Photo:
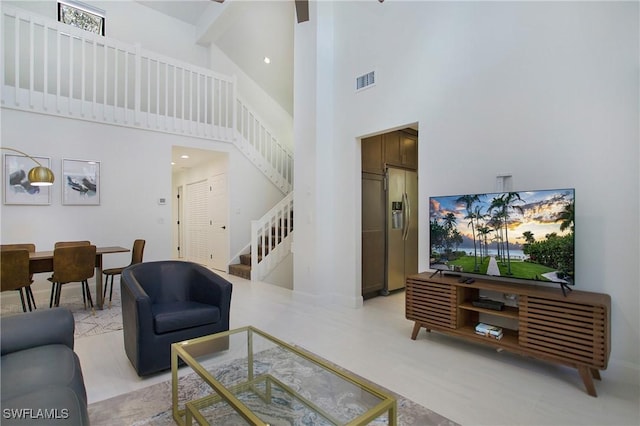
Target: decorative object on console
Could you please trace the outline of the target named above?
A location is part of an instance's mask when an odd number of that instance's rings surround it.
[[[476,325],[475,329],[475,333],[483,336],[492,338],[498,340],[502,339],[503,335],[503,331],[502,328],[492,325],[480,322]]]
[[[505,293],[504,292],[503,297],[507,302],[513,306],[518,306],[518,296],[515,294]]]

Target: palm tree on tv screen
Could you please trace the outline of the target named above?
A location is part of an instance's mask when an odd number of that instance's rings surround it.
[[[571,232],[574,233],[574,202],[572,201],[566,205],[564,210],[561,212],[555,222],[561,221],[560,230],[563,231],[570,227]]]
[[[457,220],[453,213],[449,212],[443,219],[443,226],[445,230],[445,251],[450,251],[451,247],[454,243],[454,236],[452,233],[456,224]]]
[[[521,206],[515,205],[516,202],[524,202],[518,192],[510,192],[499,195],[500,196],[493,199],[488,211],[495,209],[499,211],[503,226],[506,246],[507,272],[508,275],[512,275],[509,246],[508,232],[509,214],[510,210],[515,210],[522,214],[523,210]]]
[[[481,248],[481,257],[485,257],[484,256],[488,257],[489,256],[488,251],[488,240],[487,236],[492,232],[491,228],[485,225],[481,226],[480,225],[477,229],[480,241],[484,244],[484,255]],[[481,259],[482,263],[483,259]]]
[[[468,226],[470,226],[472,231],[472,235],[474,250],[474,272],[479,271],[479,266],[477,258],[477,250],[475,230],[474,219],[477,217],[473,209],[474,204],[479,201],[479,194],[476,195],[466,195],[459,197],[456,201],[456,203],[464,203],[467,214],[464,218],[469,220]]]

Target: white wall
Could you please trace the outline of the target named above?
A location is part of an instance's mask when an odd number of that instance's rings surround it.
[[[1,219],[2,243],[34,242],[38,250],[51,250],[55,241],[81,239],[87,239],[101,246],[117,245],[129,247],[136,238],[146,239],[145,260],[167,259],[170,255],[171,239],[170,228],[171,214],[170,205],[160,206],[157,201],[159,197],[171,198],[171,145],[186,138],[56,117],[22,112],[3,108],[1,112],[2,127],[1,134],[3,146],[10,146],[38,156],[50,157],[53,171],[56,176],[50,206],[1,205]],[[61,163],[63,158],[100,161],[100,206],[62,206],[62,174]],[[126,264],[131,254],[105,256],[106,267]]]
[[[3,108],[0,117],[2,145],[16,148],[37,156],[50,157],[53,171],[57,179],[52,188],[52,203],[48,206],[0,205],[0,226],[2,243],[34,242],[38,250],[51,250],[55,241],[81,239],[87,239],[101,246],[119,245],[129,247],[136,238],[146,239],[145,260],[170,259],[173,255],[173,223],[171,202],[160,206],[158,198],[173,199],[171,152],[174,145],[225,152],[229,154],[230,246],[232,255],[249,242],[250,221],[260,217],[282,198],[282,193],[231,144],[181,136],[29,113]],[[63,206],[61,202],[61,162],[63,158],[101,161],[101,185],[100,206]],[[131,254],[105,256],[105,268],[128,263]]]
[[[195,27],[179,20],[163,14],[138,2],[129,0],[105,1],[83,0],[82,2],[98,8],[104,10],[106,14],[105,25],[105,36],[133,44],[139,43],[144,49],[202,67],[209,66],[208,49],[195,43]],[[2,3],[27,10],[57,21],[57,0],[19,0],[9,1],[3,0]]]
[[[348,301],[359,295],[361,279],[360,137],[413,122],[419,123],[420,234],[419,239],[420,271],[428,267],[428,196],[494,191],[496,173],[511,172],[515,190],[574,187],[576,191],[577,289],[607,293],[612,297],[612,358],[637,370],[640,357],[639,304],[639,165],[638,2],[332,2],[333,13],[325,17],[324,2],[312,8],[312,19],[327,20],[333,26],[333,72],[329,75],[318,72],[316,87],[322,87],[325,79],[332,80],[335,98],[331,104],[314,103],[296,111],[296,126],[301,122],[310,130],[325,123],[325,114],[332,113],[333,134],[320,136],[314,147],[331,153],[331,179],[325,181],[331,196],[321,195],[323,219],[330,224],[316,249],[327,242],[331,245],[330,258],[305,267],[315,269],[316,293],[322,287]],[[354,78],[373,69],[377,70],[376,87],[354,94]],[[296,164],[313,163],[315,151],[309,148],[296,157]],[[296,70],[305,68],[309,61],[296,58]],[[296,185],[296,202],[304,201]],[[312,115],[316,121],[311,124],[302,114]],[[317,184],[323,177],[319,171],[313,178]],[[297,37],[306,30],[297,30],[296,43],[306,40]],[[318,280],[320,269],[330,277]]]
[[[209,68],[225,75],[232,75],[236,77],[238,95],[249,105],[253,108],[261,122],[266,124],[267,128],[282,145],[292,150],[293,148],[293,119],[277,102],[267,95],[265,91],[245,73],[218,48],[212,44],[209,48],[209,52],[211,59]]]
[[[321,263],[318,258],[318,252],[324,245],[319,241],[329,235],[333,235],[333,230],[327,230],[323,233],[318,227],[316,219],[321,214],[316,195],[321,180],[319,176],[321,170],[317,163],[317,150],[322,149],[317,138],[317,91],[316,82],[319,65],[317,60],[318,28],[318,20],[311,19],[307,22],[295,26],[294,59],[294,154],[294,202],[295,232],[293,238],[293,278],[295,294],[313,301],[319,296],[326,296],[328,284],[322,281],[322,268],[330,267]],[[325,164],[326,177],[330,179],[330,164]],[[316,3],[309,3],[310,11],[316,8]]]

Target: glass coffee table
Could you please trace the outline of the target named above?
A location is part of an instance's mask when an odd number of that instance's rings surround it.
[[[395,398],[366,381],[336,367],[306,351],[282,341],[251,326],[173,344],[171,350],[172,390],[172,407],[174,420],[181,425],[190,425],[195,422],[201,425],[236,425],[240,424],[263,425],[363,425],[379,419],[392,426],[397,425],[397,404]],[[179,364],[186,364],[187,368],[179,370]]]

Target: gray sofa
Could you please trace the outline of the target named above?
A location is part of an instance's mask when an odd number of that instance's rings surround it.
[[[74,318],[67,308],[52,308],[2,318],[0,335],[1,403],[2,408],[0,423],[4,425],[88,425],[87,396],[79,359],[73,350],[74,344]]]

